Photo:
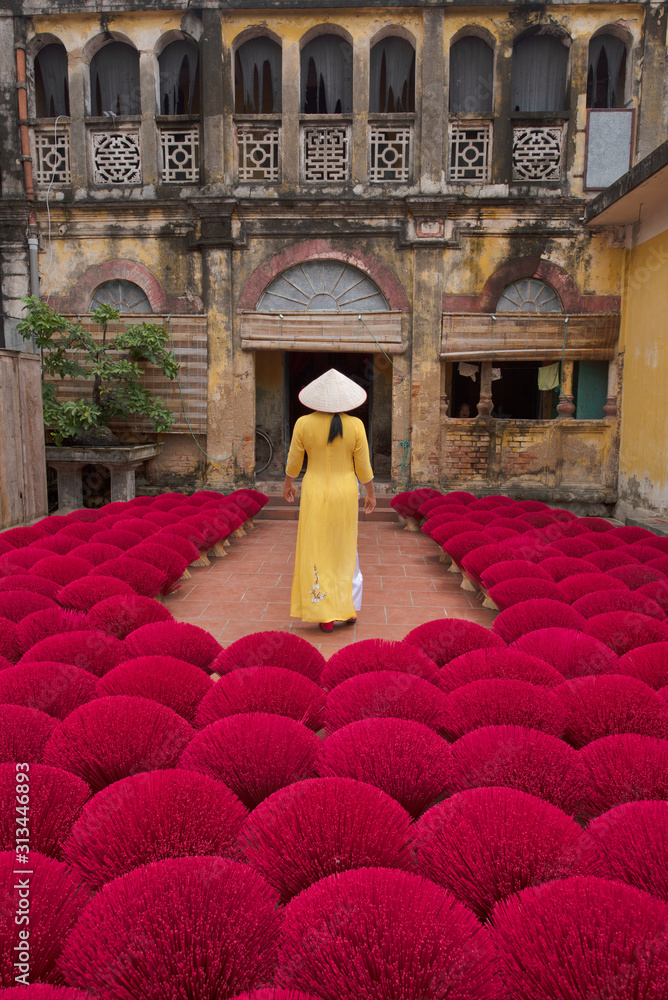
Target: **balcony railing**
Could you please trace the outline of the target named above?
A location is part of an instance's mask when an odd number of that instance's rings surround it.
[[[565,129],[565,122],[556,120],[547,124],[528,122],[514,122],[513,127],[512,160],[512,181],[524,182],[558,181],[562,178]]]
[[[176,126],[160,126],[159,130],[160,142],[160,176],[163,184],[195,184],[199,182],[199,150],[200,138],[199,127],[197,123],[186,125],[180,128]]]
[[[413,167],[414,130],[413,116],[389,119],[385,116],[381,119],[370,121],[368,129],[368,174],[370,183],[411,183]]]
[[[35,183],[39,186],[66,185],[71,183],[70,153],[70,140],[69,125],[36,125],[33,129],[34,157],[34,173]]]
[[[350,178],[351,168],[351,123],[338,116],[328,116],[328,123],[313,121],[313,115],[306,121],[302,121],[300,135],[301,169],[302,179],[307,182],[333,183],[338,184],[347,182]]]
[[[280,121],[254,119],[246,121],[237,120],[236,127],[238,158],[238,181],[278,182],[280,178],[280,152],[281,134]]]
[[[96,186],[140,185],[142,180],[140,133],[138,124],[125,124],[110,128],[102,128],[96,124],[89,129],[89,142],[92,183]]]
[[[492,146],[492,121],[458,119],[450,122],[449,131],[448,181],[453,182],[471,182],[484,183],[489,181],[490,177]]]

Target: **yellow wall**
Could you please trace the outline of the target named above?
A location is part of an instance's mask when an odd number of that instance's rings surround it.
[[[668,511],[668,231],[629,250],[624,284],[622,344],[625,349],[622,404],[620,471],[619,485],[621,499],[639,507],[660,511]]]

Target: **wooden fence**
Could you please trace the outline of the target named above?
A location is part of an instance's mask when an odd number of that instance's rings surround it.
[[[39,355],[0,349],[0,527],[5,528],[47,515],[46,467],[41,390],[41,360]]]

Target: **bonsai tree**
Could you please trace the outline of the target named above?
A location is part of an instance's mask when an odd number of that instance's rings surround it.
[[[119,318],[119,310],[107,304],[98,305],[91,314],[93,320],[101,329],[101,338],[95,338],[78,323],[73,323],[38,298],[30,296],[24,299],[26,315],[17,326],[18,333],[26,340],[32,339],[42,352],[42,384],[45,427],[50,431],[55,444],[60,445],[67,439],[79,437],[94,429],[107,428],[112,420],[140,416],[150,419],[156,432],[169,431],[174,419],[164,402],[138,384],[142,374],[141,361],[155,365],[170,381],[178,375],[178,366],[165,329],[159,325],[143,323],[131,326],[112,337],[108,337],[108,326]],[[68,400],[58,400],[57,378],[84,379],[90,383],[90,392],[84,397]]]

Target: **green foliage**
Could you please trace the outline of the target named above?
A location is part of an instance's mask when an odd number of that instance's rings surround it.
[[[99,305],[91,314],[93,320],[102,330],[102,339],[98,340],[85,331],[79,323],[73,323],[36,297],[24,298],[26,316],[18,323],[17,330],[24,339],[33,339],[42,352],[44,419],[57,445],[88,428],[106,426],[113,420],[139,416],[150,419],[156,432],[166,432],[172,427],[173,417],[163,401],[153,396],[139,384],[143,372],[141,362],[155,365],[170,381],[177,377],[179,367],[169,343],[168,335],[163,327],[145,323],[131,326],[111,338],[106,337],[108,326],[119,319],[119,310],[108,304]],[[43,377],[83,379],[91,383],[89,397],[66,401],[58,401],[55,383]]]

